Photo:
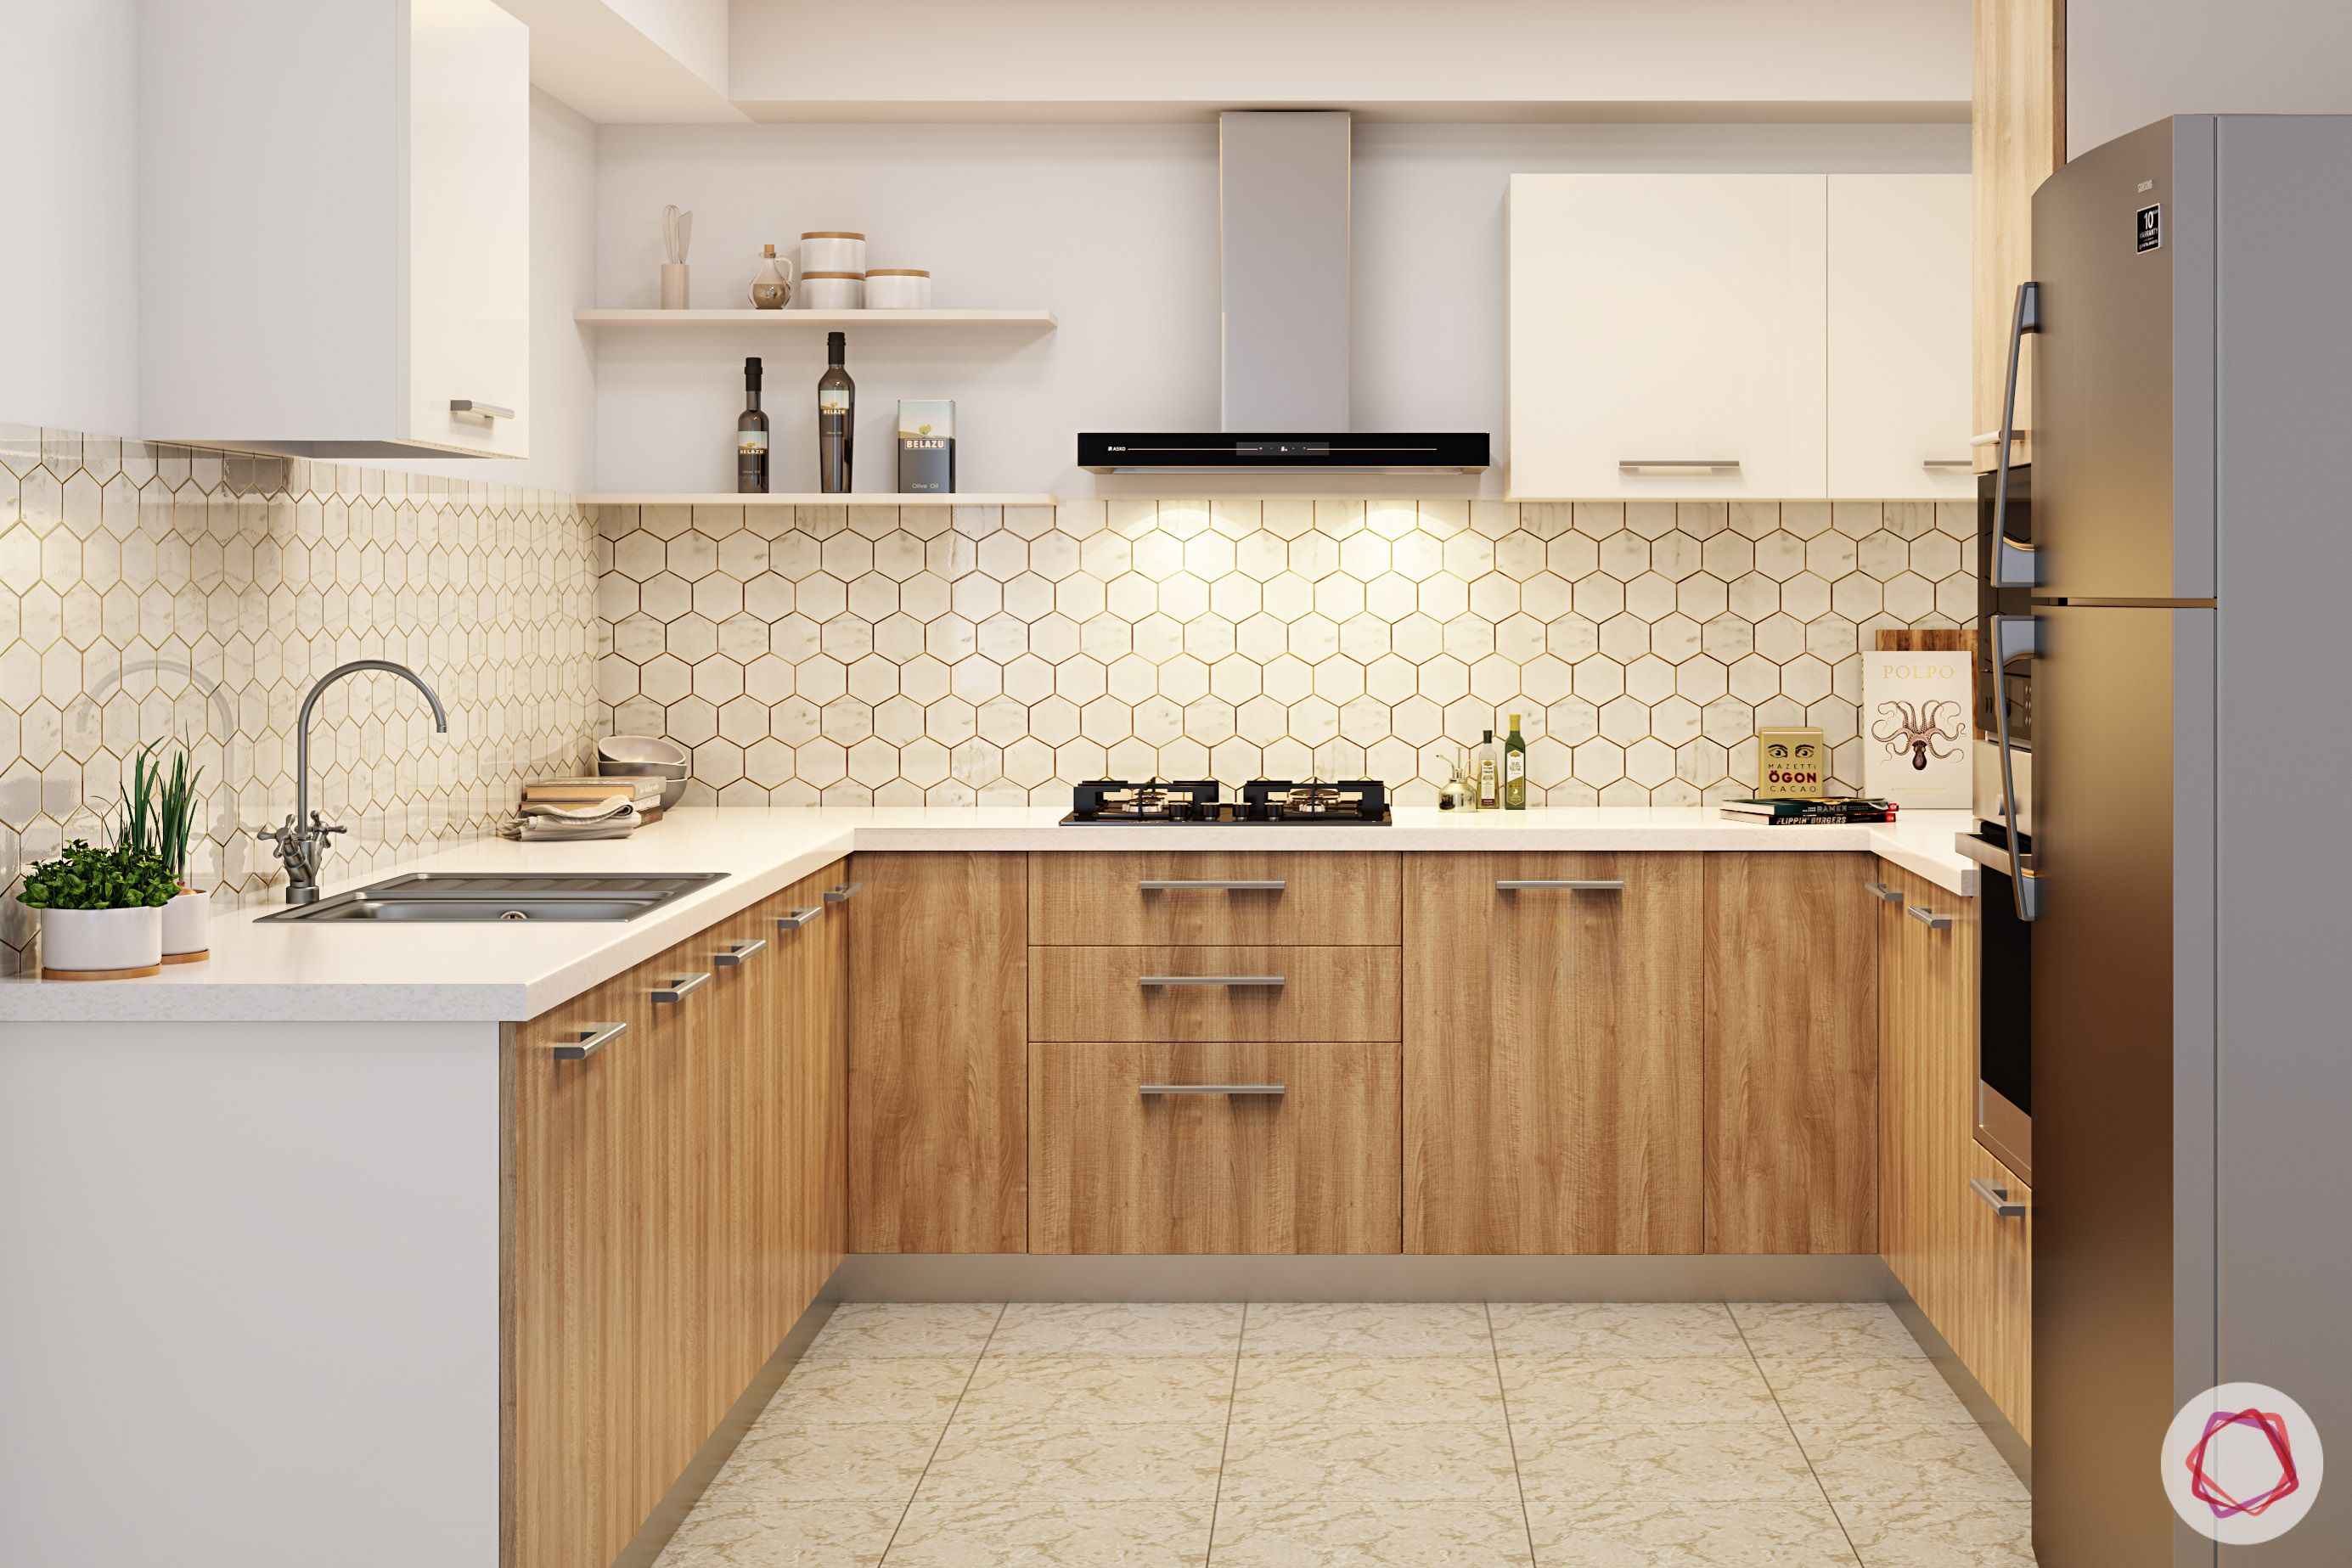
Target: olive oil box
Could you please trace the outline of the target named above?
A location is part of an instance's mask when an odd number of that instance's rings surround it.
[[[1766,727],[1758,732],[1757,799],[1818,799],[1825,793],[1823,783],[1827,756],[1822,731],[1817,727]]]
[[[955,406],[953,400],[901,400],[898,404],[898,491],[904,494],[950,493],[954,490]]]

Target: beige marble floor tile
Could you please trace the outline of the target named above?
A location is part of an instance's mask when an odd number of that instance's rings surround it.
[[[1716,1422],[1779,1423],[1781,1419],[1769,1386],[1751,1361],[1690,1357],[1505,1356],[1499,1362],[1513,1419],[1594,1423],[1622,1430]]]
[[[978,1356],[1003,1309],[995,1303],[846,1303],[838,1307],[803,1354],[804,1360],[907,1357],[950,1359]]]
[[[1812,1505],[1822,1502],[1822,1491],[1794,1437],[1781,1422],[1732,1423],[1621,1430],[1609,1425],[1526,1418],[1515,1412],[1510,1431],[1525,1496],[1565,1505],[1622,1498],[1697,1504],[1741,1504],[1755,1501]]]
[[[1381,1423],[1330,1420],[1309,1415],[1287,1414],[1235,1419],[1226,1438],[1219,1502],[1267,1502],[1318,1497],[1415,1501],[1473,1501],[1517,1507],[1518,1495],[1509,1432],[1498,1416],[1481,1420]]]
[[[904,1511],[905,1503],[845,1500],[786,1503],[749,1500],[719,1500],[707,1498],[670,1541],[656,1568],[845,1568],[879,1563]]]
[[[1237,1303],[1015,1303],[1007,1306],[987,1349],[990,1356],[1089,1354],[1135,1356],[1232,1355],[1241,1337],[1244,1309]]]
[[[1220,1500],[1210,1562],[1217,1568],[1487,1568],[1530,1563],[1526,1519],[1517,1502],[1391,1501],[1344,1497],[1302,1497],[1289,1500],[1244,1502]]]
[[[942,1434],[940,1421],[917,1424],[812,1425],[774,1423],[756,1427],[740,1443],[706,1495],[714,1498],[798,1501],[834,1499],[905,1503],[911,1497]]]
[[[755,1428],[798,1425],[919,1424],[928,1421],[942,1425],[973,1372],[973,1363],[965,1359],[898,1357],[863,1360],[803,1361],[789,1375],[755,1425]]]
[[[1749,1354],[1729,1311],[1720,1303],[1496,1303],[1492,1307],[1495,1343],[1502,1354],[1659,1357],[1687,1356],[1742,1359]]]
[[[1783,1354],[1801,1356],[1832,1353],[1853,1358],[1874,1355],[1895,1359],[1923,1359],[1926,1353],[1892,1310],[1884,1302],[1814,1302],[1763,1303],[1733,1303],[1730,1309],[1748,1342],[1759,1356]]]
[[[1220,1460],[1225,1448],[1225,1425],[1221,1414],[1212,1419],[1181,1425],[1078,1426],[1033,1419],[983,1425],[959,1420],[950,1426],[922,1479],[922,1497],[929,1502],[943,1499],[1048,1498],[1068,1501],[1213,1500],[1217,1494]]]
[[[1633,1498],[1575,1504],[1529,1499],[1528,1510],[1538,1564],[1566,1568],[1855,1568],[1857,1559],[1828,1505],[1751,1502],[1725,1505],[1686,1504]]]
[[[1235,1420],[1255,1420],[1273,1416],[1306,1416],[1343,1422],[1386,1422],[1501,1419],[1501,1395],[1492,1357],[1282,1355],[1264,1358],[1244,1355],[1233,1396]]]
[[[2009,1500],[1916,1494],[1889,1496],[1863,1502],[1841,1501],[1836,1513],[1867,1568],[2035,1568],[2030,1504],[2021,1495]]]
[[[1763,1374],[1802,1442],[1815,1433],[1857,1419],[1881,1419],[1919,1424],[1973,1424],[1966,1408],[1929,1361],[1832,1355],[1808,1359],[1780,1358],[1763,1362]]]
[[[918,1499],[900,1525],[887,1559],[891,1568],[1195,1568],[1206,1559],[1213,1500],[1090,1504],[1044,1498],[1004,1497],[992,1500]]]
[[[1235,1369],[1233,1356],[1119,1356],[1044,1354],[1010,1358],[984,1357],[957,1410],[958,1424],[1000,1424],[1014,1421],[1048,1421],[1069,1425],[1137,1425],[1204,1423],[1223,1420],[1227,1409]]]
[[[1492,1354],[1486,1307],[1474,1303],[1264,1303],[1249,1307],[1243,1353],[1251,1357],[1293,1354],[1471,1357]]]
[[[2027,1490],[1980,1429],[1972,1424],[1879,1418],[1818,1424],[1805,1433],[1801,1446],[1834,1507],[1884,1498],[1921,1497],[2006,1500],[2024,1507],[2028,1502]]]

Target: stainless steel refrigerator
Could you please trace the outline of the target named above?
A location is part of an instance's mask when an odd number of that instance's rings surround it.
[[[2032,549],[2001,552],[2004,573],[2032,585],[2032,613],[1999,624],[2001,656],[2031,662],[2033,689],[2032,860],[2017,884],[2032,904],[2034,1535],[2041,1568],[2320,1567],[2352,1561],[2352,831],[2340,799],[2352,768],[2344,667],[2352,647],[2352,117],[2176,117],[2108,143],[2059,170],[2034,195],[2033,289],[2020,323],[2032,337]],[[2158,1450],[2176,1409],[2216,1383],[2266,1383],[2292,1395],[2338,1445],[2339,1476],[2294,1531],[2265,1546],[2218,1546],[2178,1520],[2166,1496]]]

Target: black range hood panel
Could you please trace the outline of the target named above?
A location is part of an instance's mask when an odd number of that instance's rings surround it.
[[[1081,433],[1077,435],[1078,467],[1096,474],[1151,473],[1349,472],[1396,474],[1476,474],[1489,467],[1490,438],[1486,433],[1307,433],[1302,434],[1158,433]]]

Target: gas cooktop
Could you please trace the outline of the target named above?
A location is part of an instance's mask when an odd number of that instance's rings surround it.
[[[1376,780],[1257,779],[1243,784],[1239,800],[1226,800],[1214,780],[1092,780],[1075,785],[1073,810],[1061,820],[1064,825],[1182,823],[1204,825],[1386,825],[1391,821],[1385,784]]]

